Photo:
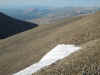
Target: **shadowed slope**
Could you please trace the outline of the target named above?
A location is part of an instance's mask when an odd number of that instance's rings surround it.
[[[23,21],[18,20],[10,17],[2,13],[0,13],[0,39],[2,39],[13,35],[17,33],[23,32],[29,29],[31,29],[37,26],[37,24],[35,24]]]

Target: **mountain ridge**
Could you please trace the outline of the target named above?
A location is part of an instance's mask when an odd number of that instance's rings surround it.
[[[33,23],[31,23],[23,21],[16,19],[13,18],[4,14],[5,13],[0,13],[0,38],[2,39],[13,35],[18,33],[23,32],[29,29],[31,29],[38,26],[37,24]]]

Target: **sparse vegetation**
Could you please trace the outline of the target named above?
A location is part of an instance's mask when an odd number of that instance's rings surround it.
[[[80,50],[80,51],[73,54],[68,57],[64,58],[63,60],[59,61],[56,63],[46,68],[45,68],[38,72],[32,75],[100,75],[100,59],[99,61],[100,57],[100,49],[99,51],[100,47],[100,40],[95,40],[84,44],[83,46],[82,44],[83,49]]]
[[[94,73],[91,69],[90,71],[88,66],[93,67],[91,66],[96,64],[96,66],[94,67],[98,68],[100,61],[99,62],[100,53],[99,48],[100,50],[100,40],[99,42],[100,34],[100,12],[95,13],[97,14],[92,14],[87,16],[75,17],[78,19],[75,19],[75,18],[69,21],[67,20],[69,19],[65,19],[55,24],[47,25],[40,25],[40,26],[36,28],[11,37],[3,40],[0,40],[0,74],[3,75],[10,75],[15,72],[17,72],[22,69],[40,60],[43,55],[58,44],[62,43],[67,44],[76,44],[82,46],[83,48],[82,50],[76,53],[75,53],[68,57],[62,60],[57,62],[50,66],[36,73],[35,75],[59,75],[60,72],[60,75],[80,75],[85,74],[86,71],[89,70],[89,72]],[[88,69],[84,69],[86,64],[87,67],[85,67]],[[99,69],[95,69],[96,71]],[[55,74],[52,74],[53,73]]]

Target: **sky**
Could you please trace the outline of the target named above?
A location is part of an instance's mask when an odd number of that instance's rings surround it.
[[[24,6],[28,5],[41,6],[45,6],[58,7],[62,7],[71,6],[75,6],[73,7],[77,6],[84,7],[82,6],[89,7],[99,7],[100,5],[100,0],[0,0],[0,7],[4,7],[9,6],[9,7],[16,6]]]

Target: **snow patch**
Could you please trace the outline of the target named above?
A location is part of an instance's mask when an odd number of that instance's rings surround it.
[[[81,49],[80,47],[73,45],[68,45],[60,44],[62,45],[58,45],[45,55],[43,57],[40,61],[30,66],[25,69],[21,70],[21,71],[14,74],[12,75],[31,75],[35,72],[36,72],[41,69],[56,62],[57,61],[63,59],[63,58],[68,56],[72,53],[73,53]]]

